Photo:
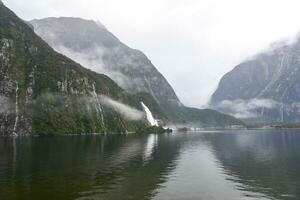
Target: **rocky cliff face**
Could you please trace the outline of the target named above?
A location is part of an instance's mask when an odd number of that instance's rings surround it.
[[[218,88],[212,97],[211,103],[214,108],[233,114],[242,114],[242,117],[252,121],[266,122],[287,123],[300,122],[300,113],[299,106],[300,100],[300,43],[299,38],[294,44],[284,44],[278,45],[267,52],[259,54],[253,58],[246,61],[237,66],[230,72],[225,75],[221,80]]]
[[[241,124],[241,121],[237,120],[232,117],[209,110],[204,110],[189,108],[185,107],[180,101],[176,95],[173,89],[167,81],[151,62],[141,51],[130,48],[121,42],[101,24],[98,22],[75,18],[45,18],[47,19],[35,20],[30,22],[34,27],[35,32],[51,45],[55,49],[59,52],[75,60],[85,66],[94,71],[103,73],[109,76],[128,92],[136,94],[142,92],[149,93],[159,104],[161,108],[167,115],[171,121],[178,123],[194,123],[203,126],[225,126],[235,124]]]
[[[54,134],[98,133],[103,132],[118,132],[135,131],[147,125],[140,101],[148,102],[150,109],[156,111],[153,113],[158,115],[162,113],[153,98],[145,94],[135,95],[130,95],[120,88],[116,83],[106,76],[86,69],[68,58],[56,52],[34,33],[32,29],[12,12],[2,4],[0,4],[0,135]]]

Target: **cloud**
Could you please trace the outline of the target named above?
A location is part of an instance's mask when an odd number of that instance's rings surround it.
[[[96,72],[107,75],[109,77],[119,84],[118,85],[126,89],[127,88],[132,88],[133,86],[133,80],[119,72],[115,70],[111,69],[109,69],[110,66],[106,67],[106,65],[103,59],[104,56],[112,57],[115,54],[108,49],[100,47],[96,47],[89,49],[85,49],[84,52],[77,52],[70,49],[64,46],[60,45],[55,47],[54,43],[55,50],[65,55],[75,61],[79,63],[83,66]],[[121,66],[116,66],[118,67],[125,66],[129,65],[134,66],[136,65],[131,58],[127,57],[129,58],[125,59],[126,63],[124,63],[120,64],[115,62],[115,64],[119,64]],[[119,50],[119,47],[118,47],[117,47],[112,50],[119,53],[118,55],[122,56],[123,51]],[[134,79],[134,81],[139,81],[135,79]],[[124,61],[124,59],[121,60]]]
[[[58,106],[52,108],[60,112],[63,111],[71,105],[71,108],[87,114],[91,113],[94,111],[100,112],[100,109],[97,110],[96,107],[98,107],[100,102],[101,107],[104,107],[112,109],[119,114],[124,118],[129,121],[137,121],[145,119],[145,112],[132,107],[121,102],[104,95],[97,95],[97,99],[95,96],[81,95],[83,96],[76,96],[76,99],[73,101],[69,101],[64,95],[48,93],[44,93],[37,98],[33,103],[35,104],[39,102],[47,102],[46,104],[50,102],[56,102]]]
[[[42,18],[52,16],[71,16],[97,20],[101,21],[106,27],[125,43],[132,47],[143,51],[170,82],[183,102],[192,106],[204,106],[217,86],[218,82],[223,75],[246,58],[266,48],[271,43],[279,39],[294,36],[300,28],[300,14],[299,10],[300,0],[253,0],[249,1],[233,0],[187,0],[183,1],[173,0],[126,0],[46,0],[41,1],[31,0],[3,0],[4,3],[25,19]]]
[[[281,104],[278,102],[271,99],[258,99],[244,100],[238,99],[233,101],[225,100],[217,104],[217,105],[213,107],[223,112],[225,112],[234,116],[241,119],[245,119],[258,117],[263,111],[263,109],[271,109],[279,107]]]
[[[99,73],[103,73],[104,71],[104,64],[102,58],[104,54],[105,56],[105,49],[101,48],[95,48],[91,49],[88,51],[83,53],[79,52],[72,51],[72,50],[66,47],[61,45],[57,46],[55,44],[51,46],[53,46],[57,52],[59,52],[74,60],[75,61],[88,68]]]
[[[128,120],[133,121],[137,121],[141,120],[145,117],[145,113],[141,111],[129,106],[103,95],[100,95],[99,97],[100,101],[103,105],[111,108],[117,112],[122,116]]]

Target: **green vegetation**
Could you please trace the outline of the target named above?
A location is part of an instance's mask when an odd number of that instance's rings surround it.
[[[156,134],[171,133],[173,132],[172,129],[167,128],[167,129],[164,128],[160,126],[159,127],[153,126],[149,127],[143,127],[138,130],[138,133],[149,134]]]
[[[187,107],[182,105],[183,106],[179,106],[177,105],[179,104],[176,103],[172,104],[165,104],[161,105],[161,107],[167,114],[169,118],[171,118],[174,123],[182,124],[186,124],[186,127],[190,125],[196,127],[200,127],[209,128],[213,127],[218,128],[224,128],[230,126],[236,125],[245,126],[244,122],[229,115],[220,113],[214,110],[208,109],[200,109]]]
[[[154,112],[158,118],[167,119],[151,96],[146,94],[131,95],[123,91],[118,85],[105,75],[95,73],[83,67],[66,57],[56,52],[50,47],[39,37],[35,34],[31,28],[8,9],[0,3],[0,45],[1,53],[6,56],[0,57],[0,71],[1,69],[0,78],[5,81],[0,81],[0,95],[6,95],[15,105],[16,99],[16,86],[20,87],[17,92],[19,97],[17,103],[20,109],[19,116],[20,119],[16,125],[16,131],[18,135],[25,134],[42,134],[42,135],[65,134],[104,133],[135,131],[147,126],[146,120],[136,121],[129,121],[112,109],[98,104],[95,93],[108,96],[115,100],[141,110],[140,101],[144,101]],[[16,112],[1,113],[0,119],[1,129],[0,135],[6,135],[11,134],[15,123]],[[6,44],[8,47],[4,48]],[[15,109],[13,105],[12,110]]]

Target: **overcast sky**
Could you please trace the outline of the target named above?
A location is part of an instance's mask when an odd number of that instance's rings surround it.
[[[258,52],[267,48],[269,44],[278,40],[293,37],[300,29],[300,0],[294,0],[125,0],[3,0],[4,3],[22,18],[27,20],[55,16],[70,16],[98,20],[103,24],[123,42],[133,48],[142,50],[169,81],[182,101],[187,105],[200,107],[204,105],[217,86],[218,82],[222,76],[240,62]]]

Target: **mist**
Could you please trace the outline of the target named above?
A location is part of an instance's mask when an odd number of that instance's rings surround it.
[[[238,99],[233,101],[225,100],[219,103],[214,107],[218,109],[225,112],[240,119],[245,119],[258,117],[263,111],[263,109],[271,109],[281,107],[281,103],[278,102],[271,99],[254,99],[246,100]],[[258,112],[259,109],[262,112]]]
[[[145,117],[145,113],[141,111],[129,106],[117,101],[110,98],[104,95],[100,95],[99,97],[100,101],[103,105],[111,108],[117,112],[126,119],[132,121],[137,121],[141,120]]]
[[[63,54],[68,57],[77,62],[83,66],[94,71],[98,73],[105,74],[116,82],[118,83],[118,85],[124,88],[132,88],[132,80],[125,76],[123,74],[113,70],[108,69],[105,64],[103,60],[103,56],[112,54],[111,53],[108,49],[107,49],[103,47],[96,47],[86,50],[83,52],[78,52],[71,50],[71,49],[64,46],[58,45],[60,46],[55,47],[55,50],[60,53]],[[114,51],[118,51],[116,47]],[[127,59],[128,62],[130,62],[130,59]]]
[[[113,99],[105,95],[97,95],[97,98],[89,96],[84,96],[80,97],[78,101],[82,104],[85,105],[86,109],[87,112],[91,112],[94,110],[94,106],[100,104],[102,107],[109,108],[113,110],[119,114],[125,119],[129,121],[139,121],[145,119],[145,112],[142,111],[125,104],[119,101]]]
[[[24,19],[29,20],[36,18],[55,17],[65,16],[70,17],[79,17],[89,19],[98,20],[122,41],[133,48],[141,50],[149,57],[152,62],[171,84],[184,104],[190,106],[201,107],[205,106],[218,84],[221,77],[239,63],[265,49],[273,42],[285,38],[289,38],[297,34],[300,28],[300,14],[299,10],[300,4],[299,0],[262,0],[243,1],[239,0],[192,0],[182,1],[160,0],[147,1],[143,0],[130,0],[126,1],[116,0],[105,1],[87,0],[45,0],[41,1],[27,0],[3,0],[4,3]]]

